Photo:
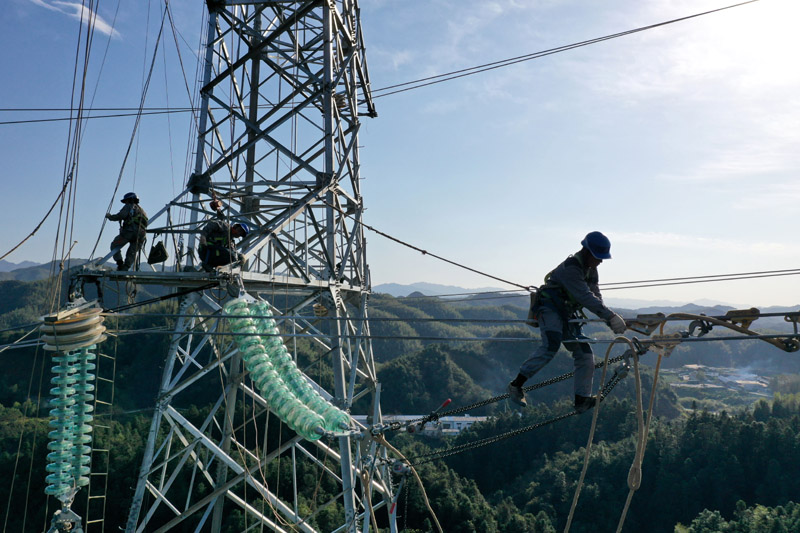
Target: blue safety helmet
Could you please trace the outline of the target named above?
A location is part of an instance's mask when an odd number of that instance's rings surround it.
[[[588,250],[597,259],[603,260],[606,259],[611,259],[610,248],[610,240],[602,233],[598,231],[594,231],[587,234],[585,238],[581,242],[582,246]]]
[[[249,234],[250,230],[249,226],[245,223],[238,223],[233,226],[240,226],[244,233],[244,236],[247,236]]]
[[[130,201],[133,202],[138,203],[139,199],[135,192],[127,192],[123,197],[121,201],[122,203],[126,203]]]

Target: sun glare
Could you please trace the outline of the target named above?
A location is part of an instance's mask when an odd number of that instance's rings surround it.
[[[800,19],[800,0],[762,0],[754,4],[737,8],[728,13],[729,17],[721,18],[721,23],[714,33],[729,54],[729,60],[740,64],[746,72],[745,78],[751,83],[763,83],[780,85],[797,81],[800,77],[800,73],[796,67],[796,54],[800,46],[800,34],[797,30],[797,24]]]

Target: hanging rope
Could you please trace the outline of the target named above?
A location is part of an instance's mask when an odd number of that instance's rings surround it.
[[[376,442],[394,453],[409,465],[410,469],[414,476],[422,493],[424,503],[434,522],[439,533],[444,533],[427,496],[423,483],[414,466],[400,451],[387,442],[383,435],[377,435],[375,438]]]
[[[568,533],[578,501],[588,467],[589,459],[597,421],[599,415],[601,402],[599,400],[595,406],[590,430],[585,452],[584,465],[577,484],[576,489],[564,532]],[[614,338],[614,343],[610,344],[606,352],[601,380],[601,384],[605,382],[607,364],[611,350],[616,342],[626,342],[630,347],[631,353],[635,353],[636,350],[632,341],[625,337],[619,336]],[[636,366],[637,372],[637,380],[638,378],[638,366]]]
[[[137,114],[128,144],[109,204],[107,208],[106,213],[110,212],[115,197],[119,189],[126,165],[136,139],[147,94],[158,54],[158,50],[167,16],[167,8],[165,7],[162,17],[148,73],[143,87]],[[104,217],[100,231],[89,258],[93,259],[101,238],[107,220]]]
[[[672,340],[665,340],[661,344],[653,343],[647,347],[658,354],[647,412],[647,421],[643,429],[639,432],[636,451],[627,479],[629,490],[617,528],[617,533],[621,533],[634,492],[640,488],[642,474],[641,470],[650,426],[654,415],[654,405],[661,364],[664,356],[668,356],[678,344],[677,339],[673,338]],[[641,396],[637,389],[638,402],[637,406],[639,423],[641,428]],[[660,324],[659,332],[662,337],[666,337],[663,333],[666,320]],[[635,361],[638,365],[638,356]]]
[[[660,368],[664,354],[663,350],[659,350],[648,409],[647,422],[638,434],[636,451],[627,479],[629,490],[620,518],[617,529],[617,533],[621,533],[634,492],[640,488],[642,474],[641,469],[651,422],[653,417],[653,410]],[[637,418],[641,428],[641,397],[639,389],[640,385],[637,381]],[[638,356],[635,360],[638,366]],[[637,369],[637,379],[639,378]]]
[[[46,213],[43,218],[31,232],[31,233],[7,252],[0,257],[1,260],[7,257],[21,246],[29,239],[36,234],[50,215],[65,193],[72,179],[72,173],[70,172],[65,179],[61,190],[53,203]]]

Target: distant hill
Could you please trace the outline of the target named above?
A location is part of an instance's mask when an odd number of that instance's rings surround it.
[[[51,312],[53,304],[51,300],[50,292],[54,286],[51,272],[58,272],[61,268],[60,264],[52,262],[49,263],[15,270],[11,272],[0,272],[0,330],[37,321],[42,316]],[[55,306],[60,307],[66,302],[71,270],[77,269],[89,260],[76,258],[64,264],[64,273],[60,287],[61,293]],[[126,291],[112,290],[105,293],[102,303],[106,308],[112,309],[129,303]],[[168,287],[139,284],[137,288],[139,301],[162,296],[170,291]],[[97,297],[94,286],[90,286],[86,296],[88,300]]]
[[[419,292],[426,296],[437,296],[468,293],[500,291],[505,290],[494,287],[486,287],[467,289],[462,287],[445,285],[423,282],[417,282],[408,285],[392,283],[381,284],[373,287],[373,292],[387,294],[397,297],[405,297],[415,292]]]
[[[464,295],[463,297],[444,300],[455,303],[478,306],[492,306],[501,305],[527,308],[529,299],[527,294],[508,292],[504,289],[493,287],[468,288],[423,282],[410,284],[385,283],[373,287],[373,293],[387,294],[399,298],[415,299],[435,296]],[[737,306],[727,303],[703,299],[689,303],[667,300],[655,300],[603,298],[607,305],[627,318],[641,314],[649,314],[661,312],[665,314],[678,313],[704,314],[713,316],[726,314],[729,310],[746,308],[746,306]],[[800,310],[800,303],[796,306],[776,306],[761,308],[761,314],[776,313]],[[758,324],[762,325],[768,321],[783,322],[782,317],[775,319],[762,319]]]
[[[35,281],[45,279],[51,276],[51,272],[58,272],[60,268],[60,262],[52,261],[48,263],[41,264],[25,261],[19,265],[26,264],[30,266],[16,268],[10,271],[5,271],[0,268],[0,281]],[[73,258],[64,263],[64,271],[83,265],[88,262],[88,259]]]
[[[613,308],[638,309],[653,307],[670,308],[676,308],[687,304],[683,302],[668,300],[650,300],[623,298],[604,297],[606,304]],[[734,308],[738,305],[728,302],[723,302],[704,299],[700,299],[692,302],[694,305],[710,307],[721,305]]]
[[[4,260],[0,260],[0,272],[10,272],[14,270],[38,266],[40,264],[30,261],[23,261],[20,263],[15,263]]]
[[[506,300],[506,303],[527,305],[527,295],[521,290],[516,294],[508,290],[495,287],[489,287],[469,288],[424,282],[417,282],[410,284],[386,283],[373,286],[373,292],[377,293],[388,294],[395,297],[410,297],[462,295],[472,300]],[[667,300],[652,300],[613,298],[605,298],[606,304],[615,309],[638,309],[641,313],[652,312],[644,309],[665,309],[680,310],[684,312],[692,312],[685,306],[690,306],[695,310],[700,308],[707,309],[719,306],[729,309],[735,308],[734,304],[708,300],[700,300],[690,303]]]

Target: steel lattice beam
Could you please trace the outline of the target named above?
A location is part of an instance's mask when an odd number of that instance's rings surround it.
[[[324,350],[334,378],[332,390],[320,392],[342,409],[351,409],[356,398],[374,396],[367,413],[381,422],[367,311],[370,284],[361,219],[364,207],[360,189],[359,142],[360,116],[376,116],[371,98],[356,0],[274,1],[208,1],[209,14],[194,172],[184,191],[151,219],[148,232],[173,238],[180,265],[173,271],[116,273],[87,269],[83,279],[121,280],[196,289],[182,297],[181,309],[166,358],[159,395],[128,522],[128,531],[166,531],[173,527],[217,531],[231,510],[237,509],[249,524],[258,524],[274,531],[315,531],[313,522],[321,509],[332,505],[344,511],[338,531],[369,531],[368,500],[383,514],[380,519],[396,532],[391,506],[393,488],[385,448],[353,441],[353,435],[307,442],[295,436],[275,446],[268,437],[277,422],[268,422],[269,404],[251,384],[220,311],[223,300],[245,293],[270,300],[276,312],[288,315],[280,323],[283,332],[313,330],[316,344]],[[204,223],[215,215],[206,204],[212,195],[222,201],[229,222],[246,222],[254,229],[240,247],[245,263],[209,274],[195,270],[195,240]],[[337,487],[334,498],[310,507],[304,499],[299,470],[309,468]],[[291,463],[291,487],[276,486],[269,476],[280,461]],[[333,317],[326,327],[287,317],[312,314],[315,305]],[[198,398],[213,399],[206,413],[183,413]],[[228,291],[202,292],[208,283],[218,283]]]

